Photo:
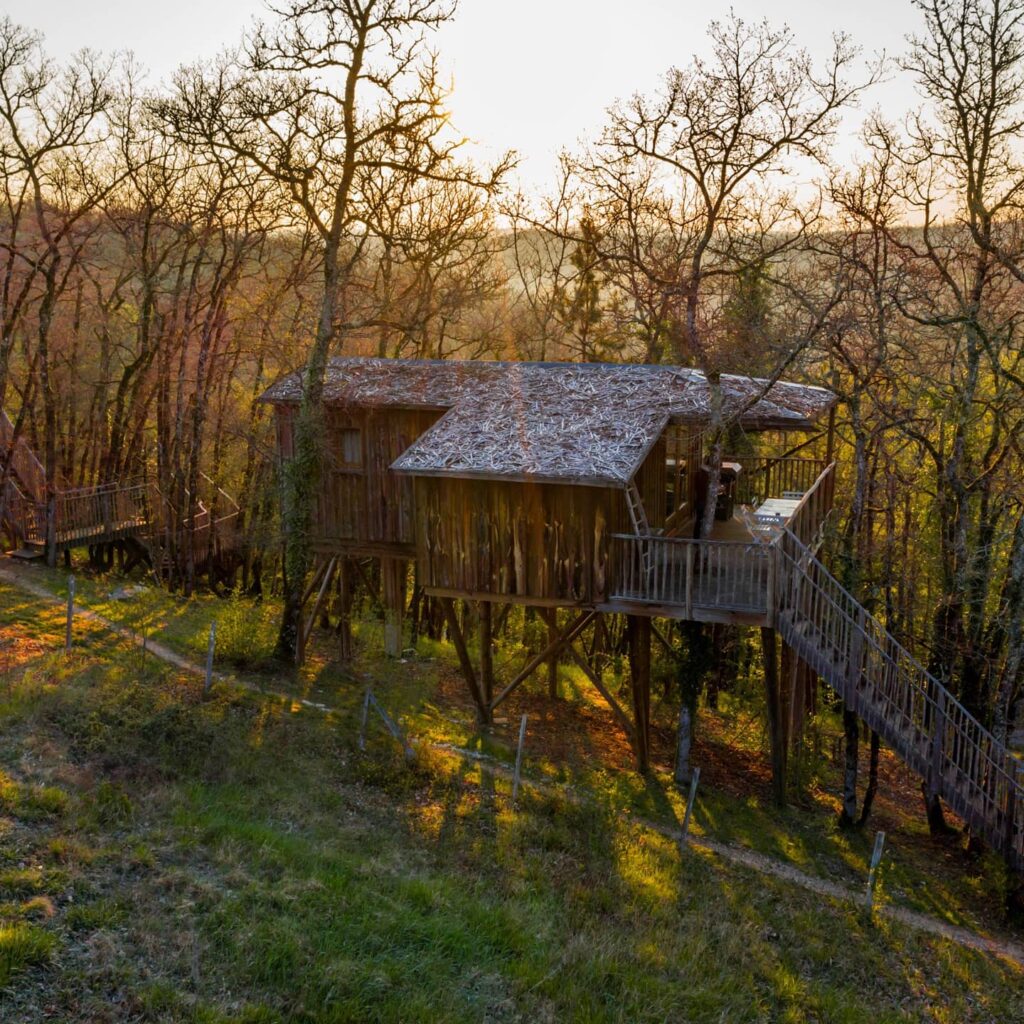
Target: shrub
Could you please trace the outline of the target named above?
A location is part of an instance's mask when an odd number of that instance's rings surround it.
[[[0,927],[0,988],[6,987],[15,974],[28,967],[48,962],[52,956],[57,944],[56,938],[50,933],[35,925],[24,923],[19,923]]]
[[[266,667],[274,662],[278,627],[277,612],[273,606],[263,602],[257,602],[236,593],[218,605],[216,617],[216,661],[252,669]],[[208,626],[192,639],[190,646],[197,652],[205,656],[208,640]]]

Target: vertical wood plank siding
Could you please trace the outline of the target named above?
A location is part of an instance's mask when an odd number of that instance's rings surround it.
[[[390,464],[439,418],[439,412],[401,409],[357,410],[328,409],[327,413],[323,473],[314,516],[314,543],[319,547],[371,545],[411,545],[415,539],[414,488],[412,479],[390,472]],[[279,406],[277,423],[279,450],[285,460],[293,455],[294,406]]]
[[[613,533],[628,528],[624,495],[619,488],[424,477],[416,479],[417,532],[416,543],[422,581],[427,587],[471,593],[588,603],[601,602],[609,589],[609,541]],[[665,517],[665,441],[661,437],[646,458],[636,478],[653,528],[662,527]]]

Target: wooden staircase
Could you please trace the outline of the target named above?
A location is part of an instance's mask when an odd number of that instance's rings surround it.
[[[1017,759],[956,700],[954,696],[889,634],[882,624],[857,602],[793,533],[787,530],[777,542],[778,559],[774,614],[774,626],[788,645],[924,780],[928,793],[938,795],[964,820],[970,829],[1003,854],[1015,870],[1024,871],[1024,763]]]

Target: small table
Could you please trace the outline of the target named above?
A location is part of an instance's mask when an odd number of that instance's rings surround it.
[[[761,504],[754,512],[754,518],[760,522],[781,525],[788,521],[795,512],[800,503],[800,499],[770,498]]]

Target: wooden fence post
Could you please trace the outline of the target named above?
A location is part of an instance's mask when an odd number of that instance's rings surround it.
[[[512,799],[513,806],[516,803],[520,784],[522,758],[527,725],[528,715],[524,713],[521,718],[516,756],[513,782]]]
[[[212,622],[210,626],[204,686],[203,692],[204,696],[209,694],[212,687],[213,665],[215,646],[215,637],[216,623]]]
[[[75,588],[75,579],[73,575],[68,577],[68,589],[65,644],[65,653],[70,654],[72,647],[72,639],[74,608]]]
[[[698,766],[693,769],[692,778],[683,821],[681,840],[681,845],[684,846],[688,844],[689,829],[697,792],[700,775],[700,767]]]
[[[371,691],[368,687],[366,691],[362,706],[359,737],[358,744],[360,750],[364,752],[366,745],[366,733],[371,697]]]
[[[885,839],[885,831],[879,831],[876,836],[873,852],[871,857],[868,877],[866,897],[866,904],[869,911],[873,908],[874,893],[876,882],[876,872],[882,856]]]

